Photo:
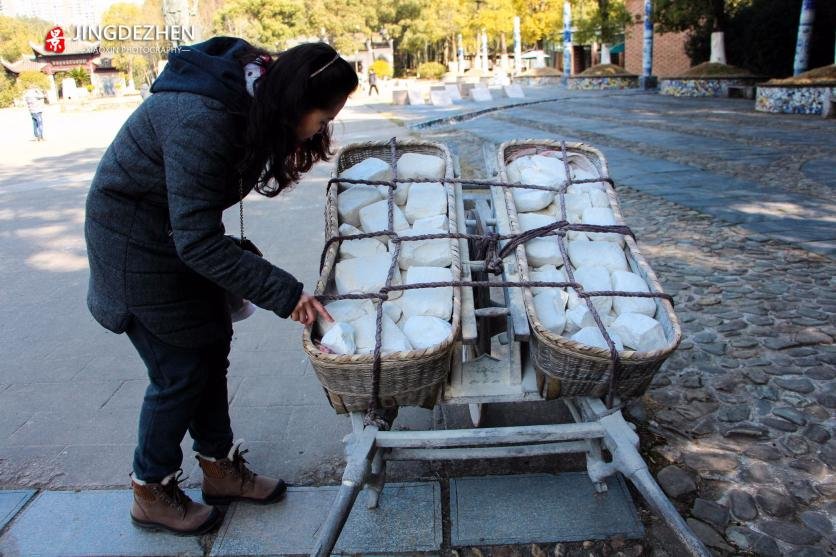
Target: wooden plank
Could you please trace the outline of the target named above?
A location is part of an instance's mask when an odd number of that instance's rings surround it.
[[[421,449],[415,448],[393,449],[386,454],[386,459],[394,461],[401,460],[467,460],[497,458],[531,457],[561,454],[586,453],[589,444],[585,441],[566,441],[554,443],[546,443],[534,445],[520,445],[500,447],[460,448],[434,449]]]
[[[518,288],[504,288],[514,332],[514,340],[522,342],[528,342],[530,335],[529,323],[523,300],[522,290]],[[501,234],[512,234],[505,201],[504,189],[499,187],[492,187],[491,192],[497,223],[497,232]],[[516,255],[512,254],[503,260],[503,272],[505,280],[516,282],[520,280],[517,268]],[[501,247],[507,242],[500,242]]]
[[[599,423],[590,423],[554,424],[508,427],[428,431],[380,431],[376,433],[376,446],[382,448],[428,448],[492,446],[503,444],[566,441],[603,438],[605,430]]]
[[[461,310],[461,331],[462,343],[470,345],[475,344],[478,339],[478,331],[476,323],[475,308],[472,288],[464,286],[461,290],[462,295]],[[457,230],[462,234],[467,233],[461,184],[456,183],[455,187]],[[458,239],[462,269],[462,280],[471,281],[471,276],[468,243],[466,239]]]

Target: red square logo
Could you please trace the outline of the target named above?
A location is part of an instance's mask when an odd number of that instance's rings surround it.
[[[44,46],[45,50],[49,52],[59,53],[63,53],[65,49],[65,39],[63,30],[60,26],[56,26],[49,30],[45,37]]]

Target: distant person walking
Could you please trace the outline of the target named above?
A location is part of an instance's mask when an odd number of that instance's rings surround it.
[[[375,94],[379,95],[379,91],[377,85],[377,77],[376,72],[371,68],[368,75],[369,89],[369,95],[371,95],[373,89],[375,92]]]
[[[26,103],[32,119],[34,136],[36,141],[44,141],[43,126],[43,120],[44,100],[45,96],[39,88],[33,86],[29,88],[25,94],[24,99]]]

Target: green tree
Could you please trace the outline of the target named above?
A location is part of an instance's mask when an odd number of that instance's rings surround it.
[[[542,48],[544,40],[557,39],[562,35],[563,13],[563,0],[514,0],[515,13],[521,17],[521,36],[523,43],[534,44],[538,47]]]
[[[24,91],[30,87],[33,86],[40,88],[45,92],[50,89],[50,83],[48,77],[41,72],[35,71],[23,71],[17,76],[16,85],[20,91]]]
[[[129,80],[136,82],[146,80],[146,71],[149,66],[149,61],[143,52],[148,50],[154,45],[142,40],[103,40],[101,45],[105,57],[110,56],[114,67],[127,75]],[[150,12],[139,5],[127,3],[117,3],[110,6],[104,13],[101,20],[103,26],[123,26],[145,25],[158,23],[149,19]],[[159,55],[150,54],[154,58],[158,58]]]
[[[17,60],[22,56],[31,56],[32,50],[29,45],[30,41],[38,44],[43,42],[47,30],[51,27],[51,23],[35,18],[23,18],[0,15],[0,57],[12,62]]]
[[[631,17],[624,4],[623,0],[587,0],[583,2],[578,2],[579,8],[572,21],[577,28],[572,39],[581,44],[597,42],[611,45],[619,34],[623,33],[626,25],[631,21]]]
[[[282,50],[290,39],[310,31],[305,15],[306,9],[303,0],[228,0],[216,14],[213,21],[214,33],[238,36],[246,39],[255,44],[270,50]]]
[[[713,32],[723,32],[726,27],[726,23],[736,10],[750,3],[751,0],[654,0],[654,12],[653,17],[660,32],[679,31],[689,31],[689,40],[685,48],[694,64],[704,61],[710,45],[710,37]]]

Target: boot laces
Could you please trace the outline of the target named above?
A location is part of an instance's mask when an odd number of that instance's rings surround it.
[[[247,460],[242,456],[250,450],[248,449],[240,451],[237,447],[230,462],[235,474],[240,476],[242,489],[246,483],[254,483],[254,481],[256,474],[246,466]]]
[[[191,500],[180,487],[180,484],[186,481],[189,477],[183,475],[182,469],[178,469],[174,476],[165,484],[161,484],[161,488],[166,497],[167,502],[171,507],[182,511],[184,518],[186,514],[188,505]]]

